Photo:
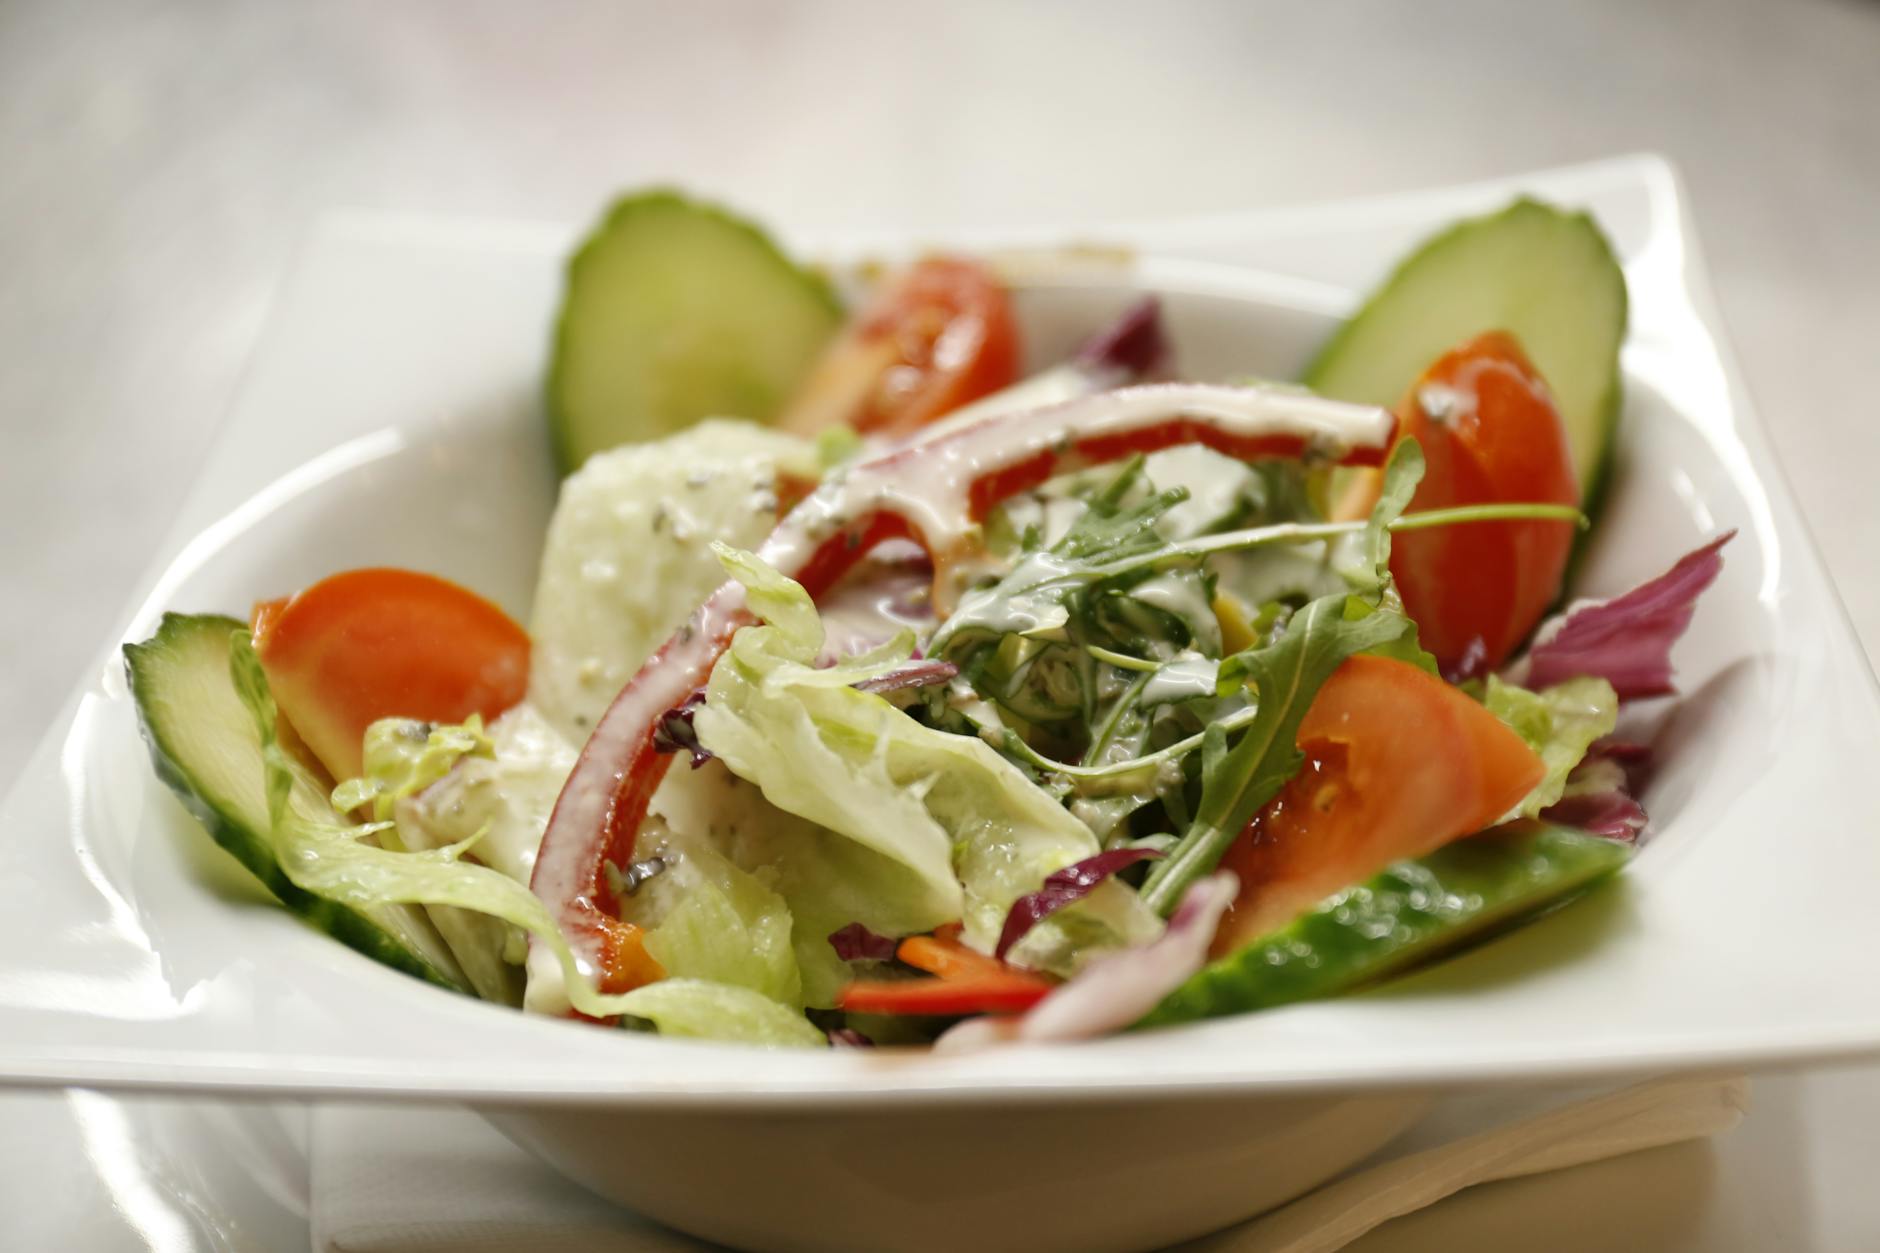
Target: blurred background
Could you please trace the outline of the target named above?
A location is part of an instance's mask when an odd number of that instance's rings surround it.
[[[1870,366],[1880,339],[1880,6],[1848,0],[1605,0],[1540,5],[1476,2],[907,4],[863,3],[193,3],[6,0],[0,13],[0,587],[0,780],[16,772],[78,670],[114,628],[222,419],[297,243],[320,215],[338,207],[580,223],[620,186],[669,179],[722,197],[761,218],[815,227],[1073,224],[1226,210],[1417,187],[1650,148],[1668,154],[1687,175],[1699,227],[1748,376],[1869,647],[1880,647],[1880,591],[1868,545],[1880,532],[1867,468],[1880,463]]]

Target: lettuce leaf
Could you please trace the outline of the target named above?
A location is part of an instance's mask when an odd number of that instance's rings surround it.
[[[403,825],[410,814],[439,837],[432,843],[447,843],[483,831],[475,852],[476,859],[524,884],[529,882],[547,822],[577,756],[577,747],[564,739],[526,700],[501,715],[486,730],[492,753],[472,752],[460,757],[450,771],[439,780],[398,803],[393,816]]]
[[[657,927],[696,880],[687,840],[696,835],[782,897],[792,918],[791,940],[802,981],[803,1003],[824,1009],[833,1005],[839,989],[854,976],[827,941],[828,933],[856,920],[881,933],[899,935],[936,925],[916,907],[926,893],[917,875],[900,862],[769,802],[759,787],[731,772],[722,761],[711,761],[697,771],[672,769],[652,800],[652,817],[642,831],[635,855],[666,857],[673,850],[679,855],[671,868],[642,884],[623,904],[623,917],[646,927]]]
[[[696,979],[671,978],[639,988],[615,999],[622,1013],[653,1022],[661,1035],[746,1043],[768,1047],[828,1047],[824,1033],[796,1012],[748,988]]]
[[[899,870],[873,913],[837,916],[821,935],[855,919],[884,934],[909,934],[960,918],[970,945],[991,952],[1014,900],[1037,889],[1047,875],[1101,851],[1089,829],[983,741],[922,726],[880,696],[852,686],[905,663],[913,640],[908,633],[871,652],[819,670],[824,629],[806,591],[749,553],[714,544],[724,568],[745,587],[749,606],[767,624],[741,630],[716,668],[694,722],[701,742],[736,774],[759,785],[768,801],[840,836],[813,852],[824,857],[846,841]],[[1110,883],[1036,928],[1012,954],[1018,963],[1068,974],[1090,949],[1136,943],[1157,934],[1160,925],[1126,886]]]
[[[596,454],[563,482],[544,542],[531,619],[530,701],[564,737],[581,744],[616,695],[654,652],[723,581],[723,573],[702,544],[707,537],[755,546],[773,529],[780,515],[776,484],[783,473],[815,480],[821,472],[811,443],[754,422],[710,418],[662,440],[628,445]]]
[[[493,758],[494,750],[479,714],[473,714],[462,725],[442,725],[401,718],[379,719],[368,728],[363,741],[363,777],[342,782],[332,793],[332,805],[341,812],[351,812],[370,804],[375,822],[391,821],[397,800],[420,792],[443,778],[466,755]]]
[[[349,824],[333,809],[328,820],[288,804],[300,771],[276,738],[277,709],[246,629],[232,634],[230,668],[235,690],[253,716],[262,746],[270,826],[267,832],[284,875],[297,886],[320,897],[358,908],[390,903],[452,906],[496,917],[521,928],[550,951],[563,972],[569,1001],[581,1012],[601,1018],[631,1012],[624,996],[600,994],[589,981],[544,903],[524,885],[498,871],[461,859],[478,835],[434,849],[407,852],[381,847],[370,840],[392,829],[390,823]]]
[[[670,832],[661,852],[682,859],[687,881],[659,922],[646,935],[645,948],[673,978],[699,980],[749,989],[785,1006],[802,1006],[802,980],[792,946],[792,917],[784,898],[754,875],[745,873],[703,839]]]
[[[395,851],[433,850],[475,837],[474,860],[527,884],[547,819],[575,757],[575,750],[526,702],[511,708],[486,729],[476,714],[460,725],[439,725],[397,717],[374,722],[364,737],[364,776],[341,783],[331,796],[333,807],[345,813],[368,807],[375,821],[391,820],[396,826],[380,833],[379,844]],[[432,904],[426,911],[481,996],[513,1005],[522,1001],[526,936],[513,925],[487,914]]]
[[[1571,772],[1580,764],[1593,742],[1612,732],[1617,718],[1618,696],[1612,684],[1602,677],[1579,677],[1533,692],[1490,675],[1484,695],[1484,706],[1519,734],[1542,759],[1547,773],[1508,817],[1535,817],[1562,798]]]

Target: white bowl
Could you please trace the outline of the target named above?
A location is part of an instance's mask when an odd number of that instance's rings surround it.
[[[463,1101],[588,1185],[686,1229],[752,1248],[1137,1247],[1214,1227],[1291,1196],[1382,1144],[1444,1086],[1822,1058],[1880,1047],[1880,989],[1867,968],[1880,936],[1870,885],[1880,882],[1880,806],[1855,765],[1880,739],[1880,700],[1721,345],[1673,177],[1655,158],[1635,158],[1499,184],[1316,210],[1102,232],[1152,261],[1097,253],[1013,260],[1032,354],[1046,362],[1141,289],[1163,293],[1184,367],[1198,374],[1291,374],[1351,297],[1420,234],[1453,215],[1493,207],[1517,187],[1594,208],[1625,258],[1633,300],[1628,406],[1614,496],[1581,575],[1581,590],[1607,593],[1658,570],[1716,529],[1741,528],[1678,656],[1687,696],[1663,715],[1664,766],[1648,798],[1656,833],[1615,889],[1444,965],[1363,996],[1087,1044],[940,1058],[884,1050],[777,1054],[636,1036],[529,1018],[428,988],[361,958],[264,903],[150,775],[114,653],[102,658],[0,812],[0,1080]],[[288,291],[236,412],[188,505],[168,562],[116,638],[142,638],[163,608],[231,610],[349,564],[404,564],[445,573],[525,612],[553,484],[534,396],[567,232],[378,222],[340,222],[317,237]],[[819,241],[830,256],[901,247],[895,240]],[[1035,233],[960,241],[978,247],[1066,243]]]

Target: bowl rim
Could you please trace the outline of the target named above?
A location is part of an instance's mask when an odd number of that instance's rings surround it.
[[[1545,1043],[1463,1063],[1261,1068],[1210,1039],[1211,1064],[1145,1069],[1163,1049],[1144,1041],[1192,1039],[1234,1020],[1114,1040],[959,1058],[900,1053],[815,1055],[811,1066],[770,1054],[761,1074],[751,1075],[750,1049],[685,1041],[609,1041],[622,1060],[664,1072],[596,1085],[547,1074],[505,1083],[499,1061],[435,1066],[388,1064],[386,1058],[303,1057],[283,1048],[142,1047],[128,1034],[66,1046],[7,999],[8,958],[0,964],[0,1084],[54,1084],[443,1098],[498,1105],[580,1103],[878,1109],[911,1103],[1203,1098],[1226,1090],[1283,1093],[1568,1078],[1863,1055],[1880,1048],[1880,999],[1838,1024],[1751,1024],[1727,1034],[1621,1040],[1566,1056]],[[1748,480],[1764,493],[1766,539],[1783,560],[1771,566],[1766,596],[1803,588],[1830,609],[1810,639],[1859,673],[1836,716],[1880,728],[1874,678],[1775,463],[1724,341],[1676,174],[1660,157],[1638,156],[1470,185],[1350,202],[1084,231],[963,232],[951,241],[1021,267],[1081,236],[1124,240],[1136,284],[1320,315],[1350,307],[1349,284],[1249,265],[1248,248],[1284,251],[1304,240],[1416,235],[1424,225],[1528,190],[1601,209],[1630,197],[1646,206],[1643,242],[1625,252],[1627,265],[1657,283],[1626,345],[1628,374],[1665,351],[1708,354],[1728,394],[1726,435],[1742,451]],[[254,425],[246,389],[194,494],[117,640],[140,638],[180,583],[256,522],[340,474],[394,453],[404,444],[397,429],[376,428],[300,461],[230,509],[232,485],[254,483],[254,465],[223,448]],[[354,215],[327,223],[300,264],[316,271],[332,248],[449,246],[471,255],[497,248],[537,266],[560,253],[569,235],[563,228],[437,223]],[[124,698],[112,685],[115,644],[81,682],[0,812],[0,830],[56,809],[59,768]],[[904,238],[851,236],[807,240],[824,254],[892,256],[918,246]],[[1116,265],[1055,270],[1052,284],[1117,283]],[[449,1031],[459,1010],[491,1008],[467,1002],[427,1014]],[[592,1033],[590,1028],[535,1021],[530,1029]]]

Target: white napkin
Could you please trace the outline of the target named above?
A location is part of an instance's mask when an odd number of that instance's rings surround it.
[[[696,1253],[709,1247],[602,1201],[555,1174],[468,1111],[326,1105],[315,1110],[312,1125],[312,1232],[314,1253],[495,1253],[515,1249],[593,1253]],[[1739,1076],[1656,1080],[1615,1091],[1496,1094],[1450,1099],[1436,1114],[1377,1159],[1262,1217],[1182,1247],[1196,1253],[1331,1253],[1395,1217],[1414,1212],[1477,1183],[1550,1171],[1710,1135],[1735,1127],[1748,1107],[1748,1082]]]

